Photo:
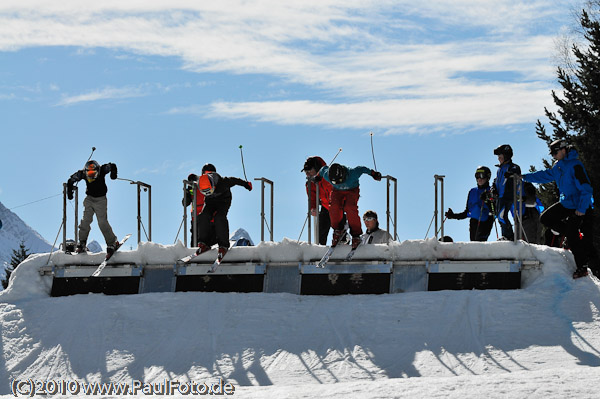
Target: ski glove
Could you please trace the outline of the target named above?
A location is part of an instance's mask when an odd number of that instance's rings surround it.
[[[116,164],[112,163],[110,163],[111,168],[110,177],[113,180],[117,179],[117,168]]]
[[[380,172],[373,170],[371,172],[371,176],[377,181],[381,181],[382,177],[382,174]]]
[[[506,173],[505,171],[504,177],[508,179],[513,177],[514,176],[520,177],[521,176],[517,173],[513,171],[507,171]]]
[[[456,218],[455,214],[451,208],[449,208],[447,212],[446,211],[445,216],[449,219],[456,219]]]
[[[67,192],[67,196],[69,200],[73,200],[73,190],[69,189]]]
[[[323,177],[319,175],[315,175],[317,176],[314,176],[314,180],[316,183],[320,182],[323,178]]]
[[[252,183],[248,181],[247,181],[244,187],[249,191],[252,191]]]

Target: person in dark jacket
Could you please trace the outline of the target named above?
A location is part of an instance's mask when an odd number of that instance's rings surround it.
[[[332,187],[331,183],[324,179],[317,182],[314,179],[322,167],[326,165],[325,161],[321,157],[315,156],[311,156],[305,162],[302,171],[305,172],[307,177],[306,190],[310,200],[310,207],[312,216],[317,216],[318,209],[318,217],[319,224],[318,241],[320,245],[326,245],[329,232],[331,225],[329,212]],[[319,188],[319,197],[317,202],[316,193],[316,187],[317,183]],[[318,204],[321,205],[319,209]]]
[[[205,196],[204,205],[197,218],[198,228],[198,249],[195,253],[199,254],[210,249],[208,243],[211,237],[211,220],[214,220],[214,225],[217,242],[219,246],[219,257],[222,258],[229,249],[229,226],[227,216],[232,200],[231,186],[241,186],[250,191],[252,190],[252,183],[235,177],[221,177],[217,172],[207,172],[199,177],[198,185],[200,192]]]
[[[119,247],[119,242],[108,221],[107,210],[107,199],[106,195],[108,190],[105,180],[105,176],[109,173],[111,179],[115,180],[117,177],[117,166],[113,163],[108,163],[101,166],[95,160],[91,160],[85,163],[84,169],[78,171],[71,175],[67,182],[67,195],[69,200],[73,199],[74,184],[84,179],[86,183],[86,197],[83,202],[84,210],[82,218],[79,227],[79,242],[76,248],[76,253],[83,253],[87,251],[86,245],[94,215],[96,215],[98,225],[105,239],[107,246],[107,253],[112,253]]]
[[[494,221],[494,217],[488,201],[490,190],[489,182],[491,177],[491,170],[485,166],[479,166],[476,170],[475,175],[477,186],[473,188],[469,191],[465,210],[458,214],[453,212],[452,208],[449,208],[445,215],[449,219],[455,219],[460,220],[470,217],[469,229],[471,241],[487,241],[491,231]]]
[[[499,146],[494,150],[494,154],[497,155],[499,161],[497,174],[492,186],[492,194],[497,198],[496,203],[496,215],[500,223],[503,239],[514,240],[514,234],[512,225],[509,219],[509,214],[514,201],[513,195],[514,191],[512,175],[520,175],[521,171],[519,166],[512,162],[513,151],[510,145],[505,144]]]
[[[205,202],[205,196],[201,193],[199,189],[196,189],[196,214],[194,214],[194,207],[191,207],[191,216],[190,239],[190,246],[195,246],[198,240],[194,236],[193,232],[194,228],[194,224],[196,224],[196,230],[198,233],[199,229],[197,222],[197,215],[201,213]],[[194,193],[193,185],[188,185],[182,203],[186,207],[193,203]],[[206,245],[211,246],[217,243],[216,234],[214,224],[214,219],[213,219],[210,226],[211,232],[210,239],[207,240]],[[202,174],[212,172],[216,172],[216,168],[213,164],[207,163],[202,167]],[[192,173],[188,175],[187,180],[193,183],[198,181],[198,176]]]
[[[382,178],[381,173],[363,166],[359,166],[354,168],[349,168],[340,164],[334,163],[329,167],[326,165],[321,168],[319,172],[319,176],[331,183],[333,188],[330,205],[330,217],[331,225],[334,229],[332,244],[333,248],[337,245],[343,234],[343,217],[345,212],[352,237],[352,249],[354,249],[360,244],[361,240],[362,230],[360,218],[358,211],[359,185],[359,178],[364,174],[368,174],[378,181]]]
[[[588,266],[596,276],[600,276],[599,259],[593,243],[593,190],[588,176],[583,165],[579,159],[577,151],[564,140],[556,140],[550,144],[550,153],[556,161],[552,168],[522,175],[523,180],[534,183],[547,183],[555,181],[560,193],[560,200],[544,211],[540,218],[541,223],[550,229],[560,234],[564,234],[575,259],[576,267],[573,277],[578,278],[588,274]]]

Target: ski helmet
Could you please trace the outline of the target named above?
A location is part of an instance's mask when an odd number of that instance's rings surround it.
[[[559,139],[554,141],[550,144],[550,155],[554,155],[555,154],[560,150],[564,148],[568,148],[568,145],[565,139]]]
[[[511,159],[513,155],[513,151],[510,145],[506,144],[502,145],[501,145],[494,149],[494,154],[496,155],[500,155],[500,154],[504,155],[504,156],[506,160],[510,160]]]
[[[215,189],[216,184],[215,179],[212,173],[206,173],[199,177],[198,182],[198,186],[201,193],[206,196],[209,196],[213,194]]]
[[[307,158],[304,164],[304,166],[301,172],[310,170],[314,170],[318,172],[323,165],[324,167],[324,162],[320,158],[316,156],[312,156]]]
[[[100,165],[95,160],[91,160],[87,162],[86,163],[84,169],[87,181],[91,183],[92,182],[98,177],[100,169]]]
[[[190,175],[189,173],[187,180],[191,182],[197,181],[198,180],[198,176],[195,174],[191,173]]]
[[[202,174],[204,174],[207,172],[216,172],[216,168],[213,164],[209,163],[207,163],[203,166],[202,170]]]
[[[335,163],[334,162],[329,169],[329,177],[332,183],[335,184],[341,184],[346,181],[347,175],[347,169],[345,166]]]
[[[489,180],[491,177],[491,171],[488,167],[484,166],[478,166],[475,172],[475,178],[486,178]]]

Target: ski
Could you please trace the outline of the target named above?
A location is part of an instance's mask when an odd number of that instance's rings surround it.
[[[119,243],[118,247],[110,254],[107,253],[107,254],[104,260],[92,274],[92,277],[98,277],[102,271],[106,266],[108,261],[126,241],[130,238],[132,234],[127,234]]]
[[[329,247],[326,253],[316,265],[316,266],[320,268],[324,268],[327,263],[335,249],[335,247]]]
[[[220,265],[224,257],[228,250],[226,248],[223,252],[222,249],[224,248],[219,248],[219,252],[217,258],[214,262],[210,269],[209,268],[208,273],[214,273],[216,270]]]
[[[345,259],[345,261],[350,261],[353,257],[356,251],[356,250],[358,247],[356,248],[351,250],[347,255]]]

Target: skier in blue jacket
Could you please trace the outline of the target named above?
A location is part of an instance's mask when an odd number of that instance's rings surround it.
[[[576,270],[573,277],[578,278],[588,274],[588,265],[596,277],[600,275],[598,256],[593,244],[593,191],[590,181],[583,165],[579,159],[577,151],[564,140],[556,140],[550,144],[550,153],[556,161],[552,168],[523,175],[523,180],[535,183],[547,183],[555,181],[558,187],[560,195],[560,200],[543,212],[540,218],[541,223],[556,232],[565,235],[576,262]]]
[[[333,248],[343,236],[343,215],[346,214],[347,220],[352,238],[352,249],[354,249],[360,244],[362,232],[361,221],[358,211],[359,185],[359,179],[364,174],[368,174],[378,181],[382,178],[381,173],[363,166],[351,168],[335,163],[329,167],[326,165],[321,168],[318,175],[332,184],[332,191],[329,211],[330,215],[331,225],[334,230],[332,244]]]
[[[490,187],[489,183],[491,176],[491,170],[485,166],[479,166],[476,170],[475,175],[477,186],[473,188],[469,191],[465,210],[458,214],[453,212],[452,208],[449,208],[445,215],[449,219],[454,219],[461,220],[470,217],[469,229],[471,241],[487,241],[493,225],[494,219],[489,203],[485,199],[489,198]]]
[[[500,223],[503,238],[512,241],[514,238],[513,228],[508,216],[514,201],[513,196],[514,191],[512,175],[520,175],[521,171],[519,166],[512,162],[513,151],[510,145],[505,144],[499,146],[494,150],[494,154],[497,155],[499,161],[497,175],[493,183],[492,192],[497,199],[496,204],[497,217]]]

